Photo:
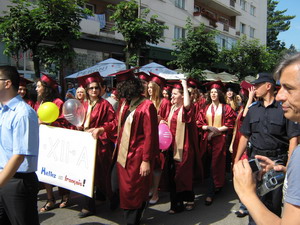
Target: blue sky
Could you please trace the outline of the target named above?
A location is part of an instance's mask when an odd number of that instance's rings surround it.
[[[300,51],[300,13],[299,9],[300,5],[300,1],[298,0],[278,0],[279,2],[276,9],[278,10],[282,10],[287,9],[287,11],[284,15],[296,15],[296,17],[292,20],[291,21],[291,26],[289,30],[284,32],[281,32],[278,37],[278,38],[286,43],[286,47],[288,48],[291,44],[295,45],[297,50]]]

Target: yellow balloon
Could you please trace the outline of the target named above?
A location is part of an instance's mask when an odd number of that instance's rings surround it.
[[[59,109],[55,103],[50,102],[46,102],[42,104],[41,104],[39,108],[38,109],[37,113],[39,118],[42,122],[48,123],[52,123],[53,122],[58,118],[59,114]]]

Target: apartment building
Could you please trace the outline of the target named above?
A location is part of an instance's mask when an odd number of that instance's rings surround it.
[[[248,39],[259,39],[261,44],[266,44],[267,14],[267,0],[137,0],[140,4],[142,8],[150,8],[150,15],[154,14],[158,16],[157,20],[169,27],[163,34],[165,40],[157,45],[149,45],[149,50],[143,53],[141,64],[145,64],[152,61],[164,64],[172,59],[171,52],[174,48],[173,44],[173,40],[185,36],[185,29],[186,20],[189,16],[195,26],[203,22],[208,29],[219,30],[216,40],[220,48],[231,48],[242,35],[246,35]],[[77,54],[74,65],[66,69],[66,75],[91,66],[107,58],[112,57],[120,60],[124,60],[124,42],[121,34],[109,30],[115,23],[109,19],[113,12],[107,6],[110,4],[118,4],[121,0],[89,0],[84,6],[92,11],[95,15],[81,21],[82,35],[81,39],[73,42],[73,45]],[[22,62],[20,70],[24,70],[24,72],[29,72],[33,70],[33,66],[30,58],[30,53],[19,54]],[[3,46],[0,42],[0,64],[8,63],[13,64],[13,60],[2,55]],[[4,10],[9,1],[3,0],[0,3],[0,8]]]

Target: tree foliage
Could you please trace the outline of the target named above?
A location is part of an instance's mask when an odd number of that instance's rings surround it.
[[[260,44],[258,40],[247,40],[245,35],[242,38],[238,40],[237,44],[232,47],[232,49],[224,49],[221,51],[219,61],[224,63],[229,68],[229,72],[234,74],[238,77],[241,82],[246,76],[250,75],[254,76],[260,72],[272,72],[276,63],[275,53],[268,52],[265,46]]]
[[[18,51],[24,51],[31,50],[33,58],[35,73],[36,77],[39,77],[40,73],[40,65],[42,65],[49,70],[53,70],[56,72],[62,67],[63,63],[67,63],[74,55],[74,51],[71,45],[71,41],[79,38],[81,36],[79,23],[84,16],[91,12],[78,6],[83,5],[84,0],[79,0],[75,1],[71,0],[42,0],[31,2],[33,1],[19,0],[12,0],[13,4],[9,6],[9,10],[4,16],[0,18],[0,40],[5,43],[5,48],[4,53],[10,56],[18,55]]]
[[[162,24],[157,21],[157,15],[152,15],[148,20],[147,17],[150,11],[147,9],[141,10],[140,16],[138,14],[139,10],[139,6],[135,0],[127,1],[122,1],[116,5],[109,5],[108,7],[113,9],[115,11],[111,17],[112,20],[114,20],[115,24],[112,30],[116,31],[122,34],[126,43],[126,46],[124,50],[127,54],[126,55],[126,62],[128,67],[131,58],[137,59],[137,67],[140,54],[141,49],[147,47],[147,43],[156,44],[164,40],[163,35],[162,37],[163,30],[169,28]]]
[[[277,4],[278,6],[279,1],[272,0],[268,0],[267,21],[267,47],[272,50],[277,50],[282,51],[285,47],[285,43],[278,40],[278,36],[280,32],[282,32],[287,31],[290,27],[291,20],[295,18],[295,16],[284,15],[287,11],[287,9],[283,10],[276,10]]]
[[[200,24],[198,27],[194,27],[192,23],[190,18],[188,18],[185,28],[187,32],[187,36],[184,38],[178,39],[174,41],[175,49],[171,54],[177,58],[168,64],[173,64],[177,66],[181,71],[188,74],[188,76],[196,78],[203,79],[201,74],[204,69],[209,69],[216,60],[218,56],[218,48],[215,39],[216,32],[212,31],[206,30],[204,24]]]

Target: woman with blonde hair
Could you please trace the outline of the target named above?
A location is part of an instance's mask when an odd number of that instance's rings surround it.
[[[81,103],[85,102],[87,99],[86,90],[82,87],[81,86],[76,89],[75,99],[79,100]]]
[[[164,121],[168,117],[170,110],[171,106],[171,102],[167,99],[163,97],[162,92],[162,88],[166,82],[167,81],[163,78],[157,75],[150,72],[151,78],[151,79],[148,84],[148,94],[150,99],[154,105],[157,110],[158,116],[158,122],[163,119]],[[149,193],[150,197],[152,194],[152,197],[149,202],[151,204],[155,204],[159,200],[158,193],[158,188],[160,180],[162,169],[163,169],[165,160],[164,159],[164,155],[161,151],[160,154],[156,157],[154,171],[153,175],[152,192]]]

